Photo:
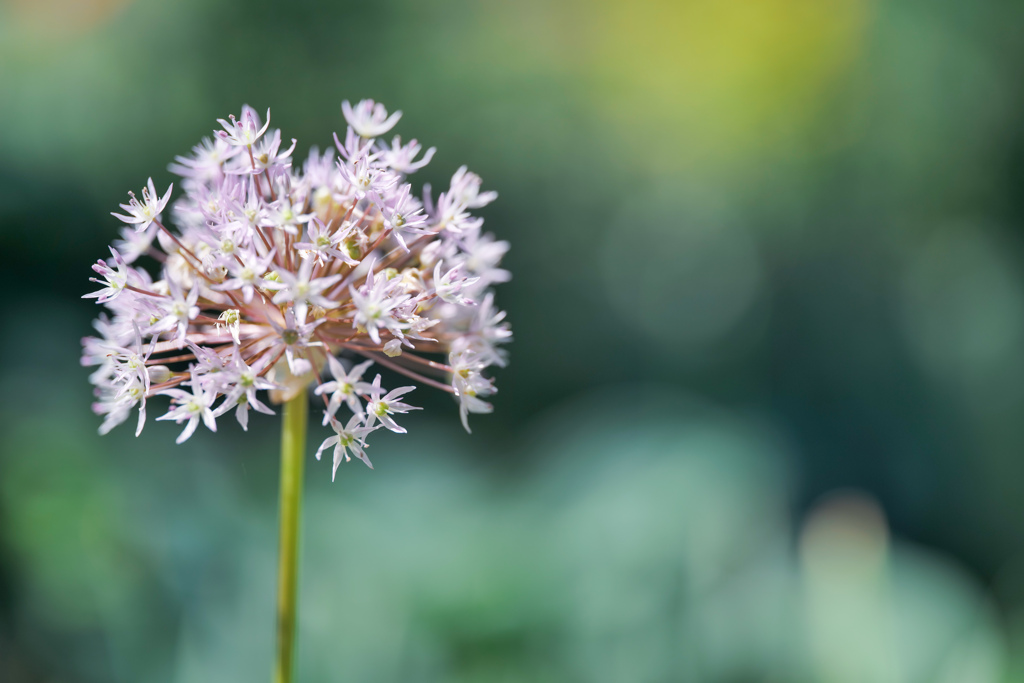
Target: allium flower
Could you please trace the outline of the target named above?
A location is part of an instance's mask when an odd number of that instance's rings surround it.
[[[166,310],[166,315],[155,322],[149,330],[158,333],[176,329],[175,335],[180,347],[184,345],[191,321],[199,315],[200,309],[196,304],[198,297],[198,286],[195,282],[189,292],[185,293],[178,282],[172,278],[167,280],[171,295]]]
[[[341,104],[343,114],[347,122],[358,135],[363,138],[376,138],[388,132],[401,118],[402,112],[397,110],[389,117],[387,111],[383,105],[372,100],[362,100],[353,108],[347,100]]]
[[[361,288],[350,287],[352,305],[355,309],[353,319],[354,324],[358,330],[366,332],[375,344],[381,344],[381,332],[389,333],[395,336],[401,336],[403,330],[408,324],[400,313],[411,296],[407,293],[399,275],[395,274],[390,278],[384,273],[374,271],[375,264],[372,260],[369,265],[369,271]]]
[[[435,147],[430,147],[419,161],[413,161],[423,148],[416,139],[411,140],[406,146],[401,146],[401,137],[397,136],[393,139],[391,147],[381,146],[380,156],[382,161],[395,171],[405,174],[414,172],[424,167],[429,163],[436,151]]]
[[[489,365],[478,353],[467,349],[451,354],[450,362],[452,369],[452,386],[460,402],[460,418],[467,432],[471,431],[468,424],[468,413],[489,413],[493,411],[493,406],[478,397],[496,393],[492,380],[483,376],[479,373]]]
[[[384,394],[384,390],[380,385],[381,377],[378,373],[368,391],[368,401],[367,410],[368,418],[366,422],[367,427],[372,427],[378,419],[384,427],[396,433],[404,433],[408,431],[396,423],[391,415],[407,413],[411,410],[419,410],[420,408],[405,404],[397,399],[416,388],[412,386],[401,387]]]
[[[248,411],[249,407],[266,414],[274,414],[274,411],[259,401],[256,395],[256,391],[273,389],[275,385],[261,375],[263,360],[255,367],[249,367],[242,358],[236,347],[231,364],[224,368],[215,377],[214,383],[224,390],[225,399],[214,415],[219,416],[236,406],[236,418],[244,430],[247,430],[248,420]]]
[[[262,258],[253,251],[241,254],[234,260],[228,262],[227,267],[231,277],[218,284],[214,284],[211,288],[221,291],[233,291],[240,292],[245,303],[251,303],[257,288],[265,288],[266,284],[264,277],[270,272],[269,267],[273,260],[276,253],[273,249]]]
[[[292,139],[290,147],[286,150],[280,151],[281,140],[280,131],[275,129],[253,145],[253,162],[249,165],[242,164],[233,171],[240,174],[258,175],[269,168],[290,166],[290,157],[297,143],[296,139]],[[269,124],[269,110],[268,112],[268,126]]]
[[[409,250],[404,236],[412,236],[431,232],[427,226],[428,217],[423,214],[422,204],[414,197],[409,194],[410,185],[403,185],[393,200],[382,202],[381,210],[386,228],[392,230],[392,234],[398,241],[403,250]]]
[[[142,189],[143,201],[139,201],[132,192],[129,192],[130,199],[128,204],[121,204],[120,207],[130,215],[125,215],[112,212],[113,216],[129,224],[134,225],[136,232],[142,232],[151,226],[159,217],[169,200],[173,187],[173,183],[161,198],[157,193],[152,178],[149,178],[146,188]]]
[[[270,113],[268,108],[267,115],[267,121],[260,127],[259,117],[255,110],[245,105],[242,110],[241,118],[236,120],[233,114],[229,116],[230,122],[223,119],[218,119],[224,130],[215,132],[215,134],[230,145],[237,147],[251,147],[267,130],[270,120]]]
[[[152,225],[143,231],[136,231],[128,226],[120,230],[121,239],[115,241],[113,246],[120,254],[126,264],[131,264],[148,250],[157,234],[156,225]]]
[[[326,425],[330,419],[334,417],[344,401],[353,414],[360,415],[364,413],[362,405],[359,399],[360,394],[365,395],[370,388],[369,384],[362,381],[362,377],[366,370],[373,362],[372,360],[361,363],[346,371],[340,361],[332,355],[327,358],[330,370],[335,379],[321,384],[315,391],[315,395],[330,394],[330,398],[327,408],[324,412],[323,424]]]
[[[308,236],[308,242],[297,242],[294,246],[298,249],[309,253],[302,253],[303,257],[308,259],[311,255],[316,263],[322,266],[331,258],[336,258],[351,266],[359,265],[359,261],[351,255],[350,251],[355,251],[345,244],[354,229],[350,226],[347,230],[336,230],[325,224],[315,217],[307,224]]]
[[[109,247],[114,263],[114,269],[108,263],[101,259],[93,266],[93,270],[99,274],[103,279],[90,278],[90,281],[104,285],[101,290],[84,295],[83,298],[96,298],[98,303],[107,303],[120,295],[128,283],[128,267],[118,251],[111,247]]]
[[[461,266],[456,266],[443,275],[441,273],[442,261],[438,261],[435,266],[433,275],[436,294],[444,301],[455,304],[464,305],[473,305],[472,301],[464,296],[464,290],[479,281],[480,277],[461,277]]]
[[[194,146],[192,156],[175,156],[176,163],[172,163],[168,168],[174,173],[185,178],[191,178],[201,181],[216,181],[224,172],[224,166],[240,149],[230,144],[218,134],[212,140],[204,137],[198,145]]]
[[[162,220],[172,190],[159,197],[150,178],[140,200],[133,196],[115,216],[128,224],[110,257],[93,265],[101,289],[86,295],[107,307],[94,324],[99,335],[83,339],[82,364],[98,366],[89,378],[96,388],[95,412],[103,417],[102,434],[139,411],[138,431],[144,426],[147,402],[168,395],[172,407],[159,418],[185,425],[177,441],[187,440],[201,423],[216,431],[216,419],[230,412],[247,429],[250,410],[272,413],[260,391],[279,403],[314,385],[324,401],[324,424],[335,430],[316,453],[334,446],[334,469],[353,455],[366,463],[366,438],[379,427],[405,434],[395,418],[417,409],[402,400],[415,386],[386,390],[380,373],[369,383],[362,378],[373,364],[452,394],[467,431],[469,413],[489,413],[493,407],[482,398],[495,393],[493,381],[484,375],[488,367],[507,362],[501,346],[512,338],[504,313],[495,307],[492,286],[511,277],[499,264],[509,245],[482,232],[482,219],[469,213],[497,197],[482,190],[480,178],[462,166],[434,205],[428,193],[416,193],[406,177],[431,161],[434,147],[417,160],[423,148],[417,141],[382,143],[375,138],[391,130],[402,115],[368,99],[354,105],[341,105],[348,126],[343,143],[334,135],[340,159],[332,151],[322,154],[314,148],[303,165],[291,163],[295,145],[281,151],[282,134],[246,105],[240,118],[219,119],[222,128],[169,167],[181,178],[182,195],[170,206],[174,227]]]
[[[330,424],[336,433],[322,442],[315,455],[318,460],[325,449],[334,445],[332,473],[332,481],[341,462],[350,460],[350,452],[363,461],[366,465],[372,469],[372,465],[364,451],[366,446],[365,439],[373,431],[380,427],[369,427],[364,425],[362,416],[357,414],[352,416],[344,427],[334,418],[330,417]]]
[[[305,323],[308,305],[312,304],[326,309],[335,307],[336,303],[325,297],[323,293],[342,278],[342,274],[336,274],[325,277],[312,279],[313,268],[317,265],[314,259],[306,259],[301,262],[298,273],[294,274],[285,269],[277,271],[278,278],[276,282],[267,282],[266,288],[278,290],[271,301],[276,304],[283,304],[292,303],[294,307],[294,314],[300,324]]]
[[[468,171],[467,166],[462,166],[456,172],[451,181],[450,194],[459,202],[467,208],[481,208],[497,199],[497,192],[492,191],[481,193],[482,179],[476,174]]]
[[[211,407],[216,395],[203,388],[198,376],[193,373],[191,381],[185,383],[191,385],[192,393],[176,388],[165,389],[158,393],[170,396],[174,405],[170,411],[156,420],[173,420],[179,424],[186,421],[186,426],[175,442],[180,444],[192,436],[196,429],[200,418],[211,431],[216,431],[215,417]]]

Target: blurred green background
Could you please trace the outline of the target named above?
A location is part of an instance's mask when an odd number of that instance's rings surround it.
[[[1024,5],[1006,0],[545,0],[344,3],[201,0],[1,0],[0,5],[0,251],[5,275],[0,370],[0,682],[152,683],[268,680],[273,636],[278,420],[261,418],[247,435],[233,423],[174,447],[175,425],[151,422],[137,441],[126,426],[100,439],[78,345],[97,309],[79,298],[119,224],[107,214],[152,175],[160,187],[173,180],[165,167],[243,103],[272,110],[273,123],[299,142],[299,158],[344,127],[338,103],[370,96],[406,113],[395,132],[440,149],[419,179],[440,186],[464,162],[501,195],[484,213],[489,229],[514,245],[506,261],[515,278],[497,294],[517,333],[510,367],[499,372],[495,414],[476,418],[472,437],[461,432],[454,403],[421,388],[408,437],[374,437],[374,471],[350,463],[331,484],[328,463],[309,461],[299,608],[299,681],[987,683],[1024,680],[1024,40]]]

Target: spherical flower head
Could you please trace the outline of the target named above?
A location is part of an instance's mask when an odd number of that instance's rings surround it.
[[[491,286],[510,277],[499,265],[508,245],[482,232],[483,221],[470,212],[495,196],[481,190],[480,178],[461,167],[435,205],[428,192],[416,192],[407,176],[426,165],[435,153],[416,142],[378,145],[375,138],[389,131],[402,115],[370,100],[341,105],[348,124],[344,142],[333,136],[340,158],[314,150],[304,164],[292,164],[295,143],[282,151],[282,132],[272,129],[247,105],[239,118],[219,119],[222,129],[170,166],[182,179],[182,193],[167,212],[173,187],[159,197],[150,178],[139,200],[134,195],[116,216],[127,225],[109,258],[93,265],[99,290],[86,295],[107,309],[95,322],[96,335],[83,340],[82,364],[90,367],[103,434],[138,412],[137,432],[142,430],[151,401],[168,396],[171,407],[157,419],[181,424],[178,444],[190,439],[201,423],[216,432],[217,418],[230,414],[246,430],[252,413],[274,413],[272,406],[311,388],[324,402],[324,424],[334,430],[316,453],[334,447],[333,470],[354,456],[371,465],[365,454],[367,437],[381,427],[403,435],[402,416],[418,408],[403,400],[419,384],[451,394],[467,431],[469,414],[490,412],[493,406],[482,399],[496,391],[486,369],[507,362],[501,346],[512,338],[503,312],[496,308]],[[411,379],[411,384],[388,390],[378,372],[371,383],[363,379],[374,364]]]

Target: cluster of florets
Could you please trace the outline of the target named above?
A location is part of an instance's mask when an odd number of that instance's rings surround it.
[[[395,416],[417,409],[400,399],[415,388],[382,389],[379,373],[369,382],[363,378],[374,363],[454,395],[467,431],[469,413],[488,413],[493,407],[483,399],[497,390],[483,370],[507,362],[500,345],[512,338],[504,313],[495,308],[490,287],[511,277],[499,264],[509,245],[482,232],[482,219],[469,213],[496,199],[496,192],[481,192],[481,178],[461,167],[435,202],[427,185],[419,200],[406,178],[429,162],[436,150],[396,137],[389,144],[376,140],[392,128],[402,113],[388,114],[382,105],[368,100],[341,106],[348,126],[344,142],[334,135],[337,152],[312,149],[300,172],[292,167],[295,139],[283,150],[281,134],[245,105],[239,119],[219,120],[223,127],[169,167],[181,177],[184,194],[171,206],[176,232],[161,221],[172,187],[160,197],[152,182],[113,215],[126,223],[108,258],[93,265],[101,290],[86,295],[109,309],[94,322],[100,336],[84,338],[83,365],[100,365],[90,378],[96,389],[95,413],[104,416],[100,434],[125,421],[138,407],[137,435],[145,425],[147,400],[158,395],[170,396],[171,410],[156,419],[186,424],[176,442],[190,438],[200,421],[215,432],[216,418],[233,409],[242,428],[247,428],[249,409],[272,414],[260,391],[281,403],[314,383],[325,404],[323,422],[335,431],[316,453],[334,445],[334,468],[354,454],[369,465],[365,452],[367,435],[381,427],[404,434]],[[136,264],[146,257],[160,266],[156,278]],[[338,415],[343,405],[352,417]]]

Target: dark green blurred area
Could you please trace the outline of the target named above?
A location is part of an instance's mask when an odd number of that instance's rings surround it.
[[[152,174],[159,188],[174,180],[165,167],[244,103],[272,111],[272,123],[299,140],[299,158],[344,127],[339,101],[371,97],[405,113],[396,131],[440,150],[418,179],[440,187],[464,163],[501,195],[484,213],[488,229],[513,244],[507,263],[515,278],[497,292],[516,333],[511,366],[497,374],[496,414],[478,417],[466,436],[447,398],[419,388],[409,435],[372,441],[374,471],[349,463],[331,484],[328,463],[309,462],[301,579],[298,681],[571,681],[976,682],[1024,680],[1024,243],[1024,5],[1000,0],[814,0],[320,3],[7,0],[0,7],[0,243],[5,275],[0,385],[0,682],[264,681],[270,670],[275,584],[277,419],[258,420],[248,435],[232,424],[174,447],[175,426],[151,422],[138,440],[126,426],[100,439],[78,347],[97,308],[79,298],[119,224],[108,214]]]

